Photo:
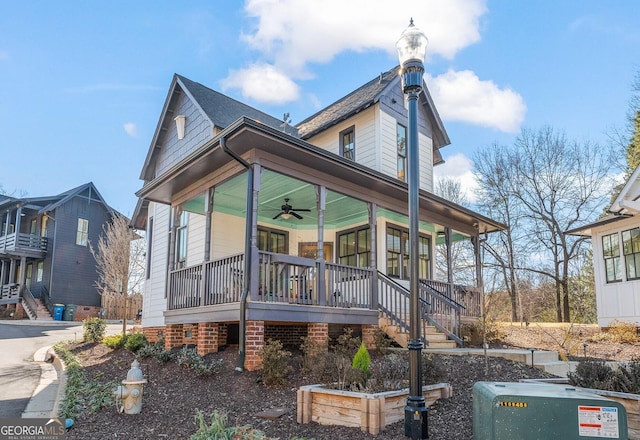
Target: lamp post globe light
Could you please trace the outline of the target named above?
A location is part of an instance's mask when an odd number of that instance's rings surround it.
[[[422,379],[421,354],[423,346],[420,332],[418,244],[419,230],[419,164],[417,115],[418,111],[418,96],[422,89],[424,69],[424,60],[428,41],[423,32],[416,27],[411,19],[409,26],[404,30],[396,44],[400,63],[403,91],[408,97],[407,151],[409,239],[410,283],[410,340],[408,345],[409,353],[409,378],[410,388],[405,411],[405,435],[414,439],[428,439],[427,407],[422,394]]]

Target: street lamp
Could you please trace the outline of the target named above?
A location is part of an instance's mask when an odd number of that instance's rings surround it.
[[[419,267],[418,263],[419,247],[419,164],[417,115],[418,111],[418,96],[422,89],[425,53],[428,40],[422,32],[413,23],[412,18],[409,25],[404,31],[396,43],[401,69],[403,92],[408,96],[408,120],[407,139],[409,238],[410,242],[409,256],[410,266],[410,340],[408,345],[410,368],[409,374],[410,390],[405,409],[405,435],[414,439],[428,439],[427,407],[422,394],[422,379],[421,354],[423,345],[421,341],[420,330],[419,295]]]

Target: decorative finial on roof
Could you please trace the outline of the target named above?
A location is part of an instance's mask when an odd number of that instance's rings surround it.
[[[283,128],[283,132],[286,132],[286,127],[290,125],[291,122],[290,115],[287,111],[283,116],[283,124],[279,125]]]

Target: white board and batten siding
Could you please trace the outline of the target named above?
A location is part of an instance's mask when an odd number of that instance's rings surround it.
[[[592,229],[592,240],[598,321],[599,327],[608,327],[613,319],[640,324],[640,279],[634,280],[627,280],[624,256],[622,248],[622,232],[638,227],[638,218],[635,216]],[[606,278],[606,272],[603,254],[602,236],[618,232],[620,248],[620,263],[619,268],[623,281],[607,283]]]
[[[159,176],[185,158],[200,147],[213,136],[213,128],[209,120],[203,116],[197,106],[183,93],[178,99],[176,115],[186,115],[185,134],[183,139],[178,139],[176,124],[171,120],[166,126],[167,130],[158,141],[162,147],[158,155],[156,164],[155,177]]]

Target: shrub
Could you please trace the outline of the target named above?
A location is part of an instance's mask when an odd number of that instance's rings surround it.
[[[216,411],[211,414],[209,424],[205,421],[203,412],[197,409],[195,419],[199,427],[197,432],[190,437],[190,440],[270,440],[262,431],[254,429],[248,426],[236,427],[231,427],[227,426],[227,416]]]
[[[104,338],[104,334],[106,330],[106,320],[94,317],[83,320],[84,335],[83,336],[85,342],[100,342]]]
[[[174,353],[169,350],[165,350],[164,345],[164,341],[161,339],[154,343],[147,343],[144,345],[137,351],[136,356],[139,360],[144,359],[148,357],[155,357],[157,361],[163,364],[171,360],[175,357]]]
[[[373,333],[374,343],[376,348],[376,352],[380,354],[385,354],[392,345],[392,340],[388,336],[386,332],[380,327],[376,327]]]
[[[291,353],[283,349],[283,345],[280,341],[269,339],[260,351],[262,359],[262,379],[264,384],[268,386],[277,386],[282,385],[285,383],[291,368],[288,364]]]
[[[364,343],[361,343],[360,347],[357,352],[353,358],[352,367],[361,370],[367,378],[369,375],[369,370],[371,359],[368,351]]]
[[[185,346],[175,355],[176,362],[180,365],[184,365],[194,371],[198,375],[211,375],[217,372],[219,367],[223,364],[222,358],[216,361],[208,362],[200,355],[197,352],[195,348],[189,348]]]
[[[134,333],[127,336],[124,346],[127,350],[133,351],[131,352],[136,353],[146,344],[147,340],[145,335],[141,333]]]
[[[123,334],[116,334],[118,335],[113,335],[102,338],[102,343],[108,347],[112,349],[116,349],[120,348],[124,346],[127,339],[127,335]]]
[[[402,352],[394,352],[372,361],[371,366],[371,376],[367,384],[367,391],[372,392],[380,392],[394,390],[399,390],[409,386],[408,380],[409,376],[409,354],[404,351]],[[441,382],[445,376],[445,372],[442,366],[435,360],[433,356],[427,353],[423,353],[421,362],[422,366],[422,371],[423,385],[428,385]]]
[[[622,343],[636,343],[640,341],[638,334],[638,328],[636,324],[622,321],[618,321],[614,319],[610,324],[608,332],[611,336],[613,342]]]
[[[503,332],[500,328],[499,324],[492,320],[486,319],[484,325],[484,327],[482,321],[470,323],[463,323],[460,327],[460,333],[462,338],[468,346],[481,347],[484,342],[484,337],[486,337],[486,342],[489,344],[499,342],[504,336]]]
[[[636,358],[629,362],[620,363],[614,373],[612,390],[626,393],[639,394],[640,392],[640,359]]]
[[[575,372],[569,372],[568,377],[572,385],[587,388],[591,388],[605,390],[613,390],[614,373],[611,367],[607,365],[604,361],[596,360],[586,360],[578,363]]]

